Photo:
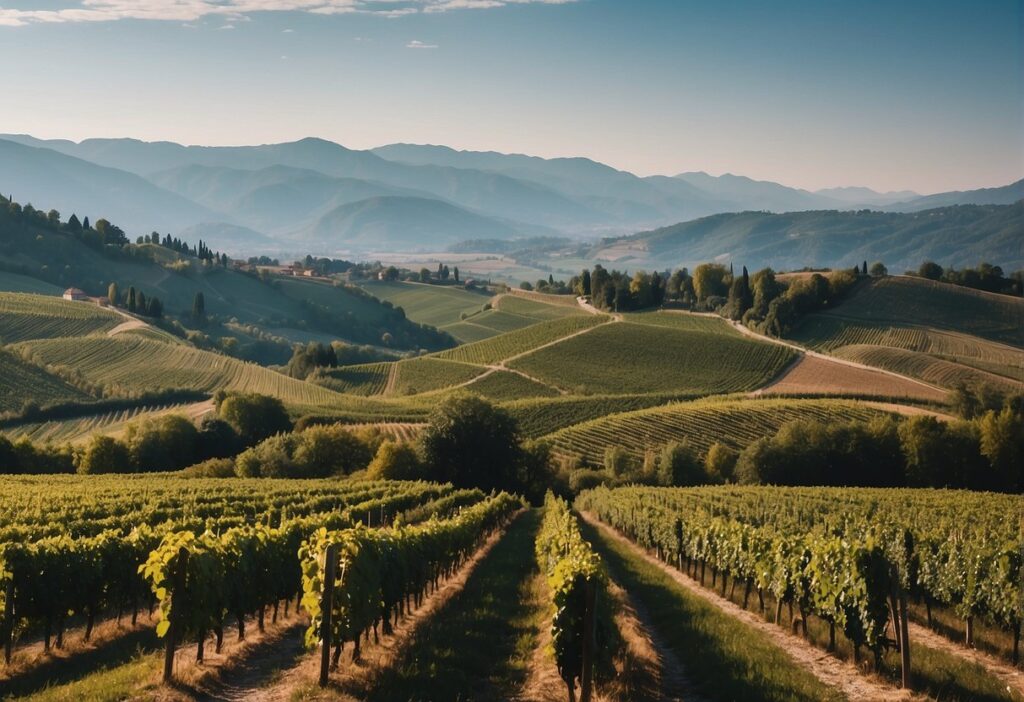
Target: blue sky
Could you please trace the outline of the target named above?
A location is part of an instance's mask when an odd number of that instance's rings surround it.
[[[318,135],[358,149],[399,141],[550,156],[584,155],[642,175],[696,170],[736,173],[808,188],[855,185],[926,192],[1000,185],[1024,177],[1024,0],[843,2],[815,1],[484,0],[0,0],[0,63],[4,68],[4,96],[0,103],[0,131],[55,137],[125,136],[203,144],[267,143]]]

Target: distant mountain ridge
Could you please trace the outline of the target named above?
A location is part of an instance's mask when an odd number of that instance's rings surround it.
[[[833,188],[814,192],[730,174],[715,177],[702,172],[641,177],[586,158],[547,158],[494,152],[460,151],[444,146],[393,144],[362,152],[317,137],[279,144],[225,147],[187,146],[170,142],[145,142],[133,139],[42,140],[26,135],[0,135],[0,191],[14,193],[20,201],[46,202],[67,216],[72,212],[111,219],[134,236],[154,231],[177,234],[194,226],[211,234],[211,245],[243,253],[245,227],[290,251],[297,241],[326,246],[368,242],[385,232],[387,242],[422,250],[449,246],[455,237],[503,239],[549,236],[592,238],[627,235],[727,212],[763,211],[776,213],[821,210],[859,210],[912,211],[954,204],[1008,204],[1024,196],[1024,180],[1001,188],[920,196],[913,192],[880,193],[860,187]],[[425,218],[413,227],[410,216],[419,209]],[[330,221],[339,229],[327,232]]]

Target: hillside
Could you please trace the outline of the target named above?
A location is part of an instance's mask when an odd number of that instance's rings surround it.
[[[511,238],[517,233],[513,228],[495,219],[475,214],[438,200],[411,197],[381,196],[341,205],[323,215],[314,223],[296,232],[297,239],[323,250],[379,250],[391,247],[402,247],[408,250],[432,250],[438,246],[446,246],[469,238]]]
[[[87,215],[94,221],[104,217],[117,222],[132,234],[147,234],[153,230],[178,230],[195,223],[218,218],[214,212],[185,198],[162,189],[137,175],[62,154],[49,149],[31,147],[0,139],[0,192],[23,203],[31,203],[40,208],[55,208],[66,218],[76,212],[80,220]]]
[[[148,295],[160,297],[166,315],[190,317],[195,294],[203,292],[207,314],[273,329],[278,336],[288,336],[293,328],[295,341],[305,341],[304,330],[317,331],[335,338],[361,343],[379,343],[383,333],[390,333],[399,348],[443,348],[453,343],[450,338],[405,319],[404,315],[357,289],[303,280],[265,281],[253,275],[179,256],[169,249],[152,244],[128,245],[123,249],[93,247],[55,227],[34,222],[25,225],[4,208],[0,210],[0,268],[54,285],[56,293],[72,285],[94,296],[106,295],[109,282],[117,282],[122,292],[133,286]]]
[[[1024,299],[988,293],[912,277],[888,277],[871,281],[841,304],[827,311],[808,315],[790,336],[793,340],[839,357],[891,370],[947,388],[963,382],[969,385],[988,384],[1016,391],[1024,380]]]
[[[604,241],[588,255],[600,259],[627,262],[632,267],[691,266],[710,260],[733,261],[753,269],[769,266],[779,270],[818,266],[848,267],[863,260],[883,260],[892,272],[916,268],[924,259],[964,268],[983,260],[998,261],[1007,271],[1024,267],[1024,253],[1020,246],[1020,232],[1024,226],[1024,201],[1011,205],[955,206],[908,214],[867,211],[850,212],[830,211],[791,212],[784,214],[749,212],[716,215],[622,238]]]
[[[1017,202],[1024,198],[1024,178],[1006,186],[965,191],[954,191],[917,197],[892,204],[884,208],[889,211],[908,212],[913,212],[935,208],[969,204],[988,205],[1009,205]]]

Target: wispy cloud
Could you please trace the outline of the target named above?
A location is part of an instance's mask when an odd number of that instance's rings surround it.
[[[413,40],[406,44],[406,48],[413,49],[437,49],[439,45],[433,44],[428,44],[418,40]]]
[[[391,17],[399,17],[410,14],[493,8],[515,5],[538,4],[566,4],[577,0],[75,0],[70,7],[50,10],[28,9],[35,4],[32,0],[10,0],[21,7],[0,7],[0,26],[16,27],[31,24],[82,22],[105,22],[127,19],[190,22],[206,16],[216,15],[233,20],[245,20],[250,13],[295,11],[319,14],[363,13]]]

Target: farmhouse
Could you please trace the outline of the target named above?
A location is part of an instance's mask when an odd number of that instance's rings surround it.
[[[71,301],[82,301],[87,299],[87,296],[85,292],[77,288],[67,288],[62,295],[63,299]]]

